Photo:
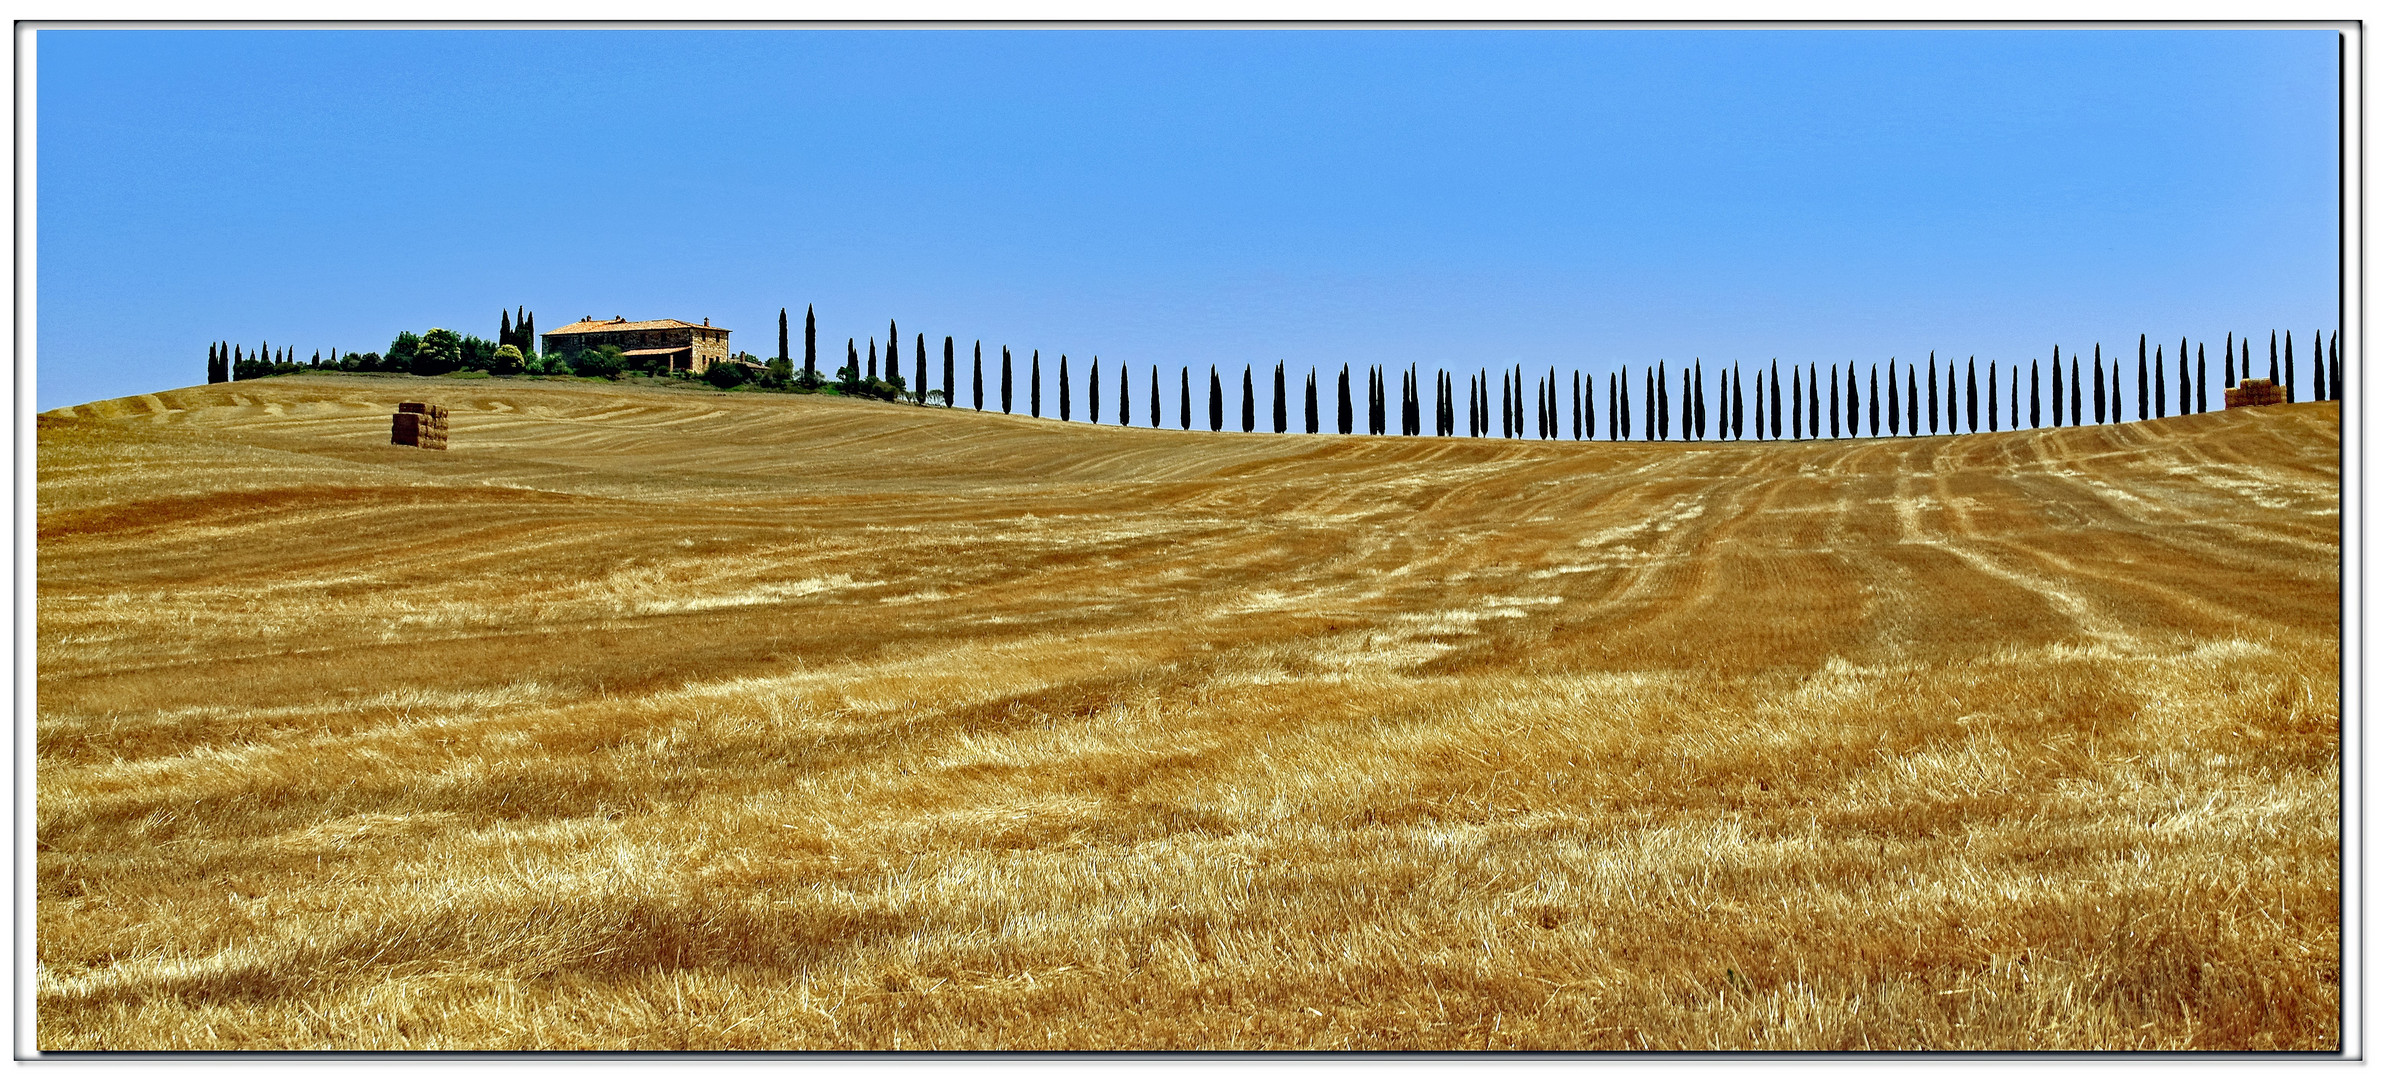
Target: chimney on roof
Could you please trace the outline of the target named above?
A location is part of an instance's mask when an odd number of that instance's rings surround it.
[[[707,327],[710,325],[709,322],[708,317],[703,318],[703,325]]]

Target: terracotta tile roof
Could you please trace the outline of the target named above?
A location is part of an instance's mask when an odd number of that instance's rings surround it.
[[[707,329],[728,332],[727,328],[719,326],[710,326],[673,319],[636,321],[618,320],[582,320],[553,330],[541,331],[542,336],[628,331],[672,329]]]

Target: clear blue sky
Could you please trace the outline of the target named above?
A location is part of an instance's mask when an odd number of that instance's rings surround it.
[[[2099,343],[2130,355],[2134,341],[2335,329],[2338,316],[2336,35],[2312,30],[1374,30],[44,31],[38,35],[38,408],[202,382],[210,340],[378,351],[400,330],[442,326],[493,338],[499,310],[526,304],[548,330],[582,315],[713,319],[743,351],[773,355],[777,310],[818,306],[823,367],[885,326],[1017,350],[1134,364],[1139,399],[1150,367],[1226,365],[1235,405],[1241,364],[1510,366],[1598,372],[1656,361],[1870,362],[1938,353],[2012,362]]]

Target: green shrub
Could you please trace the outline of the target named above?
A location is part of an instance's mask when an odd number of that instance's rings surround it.
[[[576,375],[612,379],[619,377],[626,368],[622,351],[617,346],[605,345],[597,348],[582,350],[569,357],[569,368]]]
[[[431,376],[442,375],[462,367],[462,338],[452,331],[434,327],[422,336],[413,354],[410,369],[413,374]]]

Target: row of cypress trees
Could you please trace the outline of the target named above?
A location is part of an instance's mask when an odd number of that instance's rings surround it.
[[[360,367],[352,360],[342,365],[338,349],[334,349],[328,366],[318,349],[307,362],[299,362],[290,348],[272,350],[267,342],[254,351],[243,354],[241,346],[227,342],[210,343],[206,365],[207,383],[214,383],[249,379],[293,372],[301,369],[330,367],[345,370],[378,370],[380,354],[372,353],[349,355],[370,357],[372,362]],[[534,314],[521,307],[512,312],[500,311],[500,325],[497,340],[491,344],[475,337],[461,338],[467,354],[475,344],[488,351],[512,344],[523,357],[536,355],[536,337]]]
[[[308,363],[301,363],[295,359],[293,350],[285,346],[277,350],[262,342],[257,349],[245,352],[240,344],[219,341],[210,344],[206,364],[207,382],[211,384],[288,373],[307,366],[321,367],[321,355],[318,351]]]
[[[1860,437],[1865,427],[1870,436],[1921,434],[1923,396],[1926,434],[1987,430],[2045,426],[2043,364],[2034,360],[2024,373],[2013,363],[2005,386],[1998,363],[1941,364],[1932,352],[1923,376],[1915,363],[1870,365],[1866,395],[1856,366],[1756,368],[1750,382],[1754,439]],[[1644,371],[1643,393],[1633,405],[1628,367],[1605,379],[1605,438],[1661,440],[1680,439],[1745,439],[1749,395],[1743,365],[1732,365],[1717,375],[1717,425],[1708,410],[1707,381],[1700,360],[1681,368],[1676,407],[1666,361]],[[1562,438],[1562,386],[1553,368],[1534,379],[1518,365],[1491,378],[1486,370],[1466,375],[1464,436]],[[1361,430],[1369,434],[1425,435],[1423,373],[1412,364],[1404,373],[1365,368]],[[930,391],[927,341],[917,335],[915,379],[899,378],[898,327],[893,327],[885,351],[885,376],[909,401],[959,406],[954,337],[943,339],[941,392]],[[2061,378],[2061,348],[2054,346],[2049,367],[2049,426],[2084,425],[2087,377],[2079,354],[2068,354],[2066,378]],[[2164,347],[2138,339],[2133,419],[2164,417],[2170,412]],[[2213,387],[2206,346],[2183,339],[2178,346],[2175,410],[2179,415],[2209,410]],[[2095,346],[2090,376],[2091,424],[2125,420],[2124,373]],[[1596,437],[1596,376],[1571,373],[1569,420],[1572,439]],[[2311,400],[2337,400],[2342,389],[2337,332],[2326,349],[2320,335],[2313,351]],[[2292,336],[2270,333],[2266,377],[2284,387],[2287,401],[2301,399]],[[1454,376],[1444,369],[1432,371],[1430,435],[1457,435]],[[1342,434],[1357,433],[1359,417],[1351,366],[1343,365],[1337,377],[1333,426]],[[2249,341],[2228,334],[2221,354],[2223,388],[2254,377]],[[1286,366],[1278,361],[1272,373],[1271,431],[1292,431]],[[1242,432],[1259,429],[1255,365],[1244,365],[1238,420]],[[1206,412],[1209,430],[1225,430],[1227,396],[1221,371],[1210,366]],[[1015,361],[1007,345],[999,349],[997,408],[1015,412]],[[1303,380],[1303,430],[1323,431],[1317,371],[1310,369]],[[979,340],[973,347],[967,397],[978,412],[987,407],[984,352]],[[1120,365],[1116,372],[1115,423],[1134,424],[1132,372]],[[1057,367],[1057,418],[1074,420],[1073,377],[1064,354]],[[1044,415],[1039,350],[1028,357],[1026,411],[1035,418]],[[1101,362],[1094,356],[1085,381],[1089,422],[1103,422]],[[1150,368],[1145,424],[1165,424],[1159,368]],[[806,312],[804,376],[817,381],[815,313]],[[1181,368],[1176,422],[1192,428],[1191,372]],[[878,381],[877,348],[872,337],[863,381]],[[859,374],[857,346],[848,340],[848,374]],[[781,310],[779,357],[787,360],[787,322]],[[1393,417],[1388,374],[1396,374],[1398,400]],[[1825,435],[1822,430],[1822,382],[1826,384]]]

